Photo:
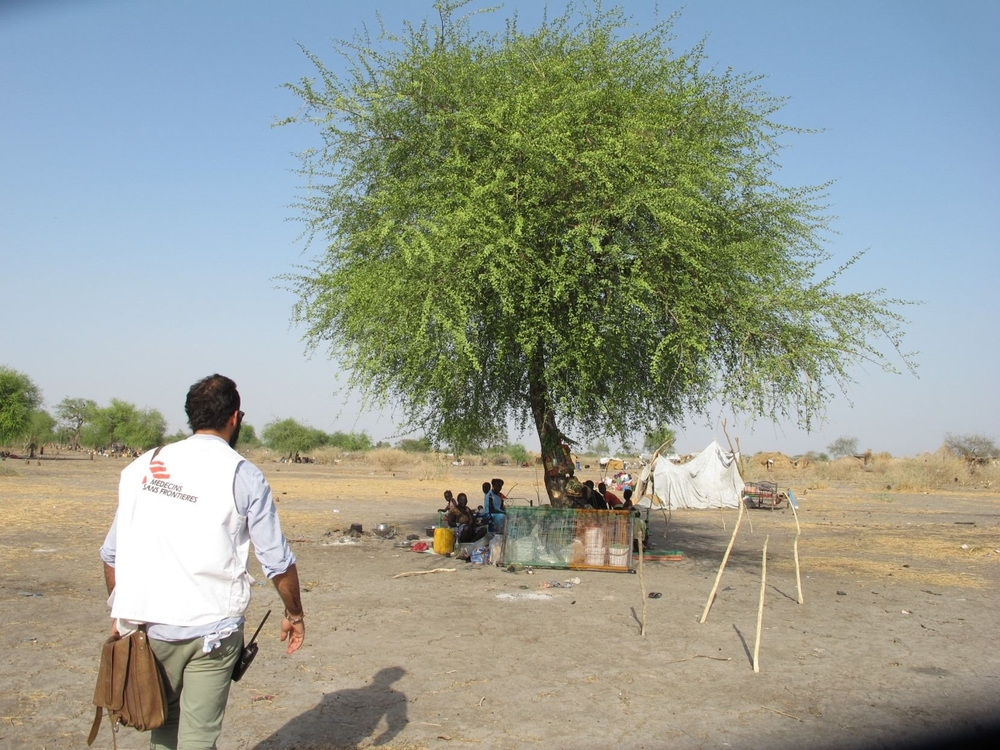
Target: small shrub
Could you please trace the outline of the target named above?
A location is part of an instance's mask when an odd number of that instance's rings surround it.
[[[762,479],[763,470],[759,465],[753,462],[745,461],[741,467],[741,474],[744,482],[758,481]]]
[[[262,447],[248,447],[238,443],[237,450],[245,459],[258,466],[269,461],[277,460],[278,455]]]
[[[425,436],[420,438],[407,438],[398,440],[397,448],[408,453],[428,453],[432,451],[433,447],[431,440]]]
[[[944,446],[954,455],[969,461],[981,460],[996,457],[1000,451],[993,440],[987,436],[979,434],[955,435],[948,433],[945,439]]]
[[[529,460],[529,455],[525,447],[519,444],[509,446],[509,452],[511,460],[514,461],[517,465],[522,466],[526,464]]]
[[[800,462],[804,460],[808,463],[816,463],[829,462],[830,458],[827,453],[812,451],[810,451],[798,458]]]
[[[450,463],[447,458],[437,454],[426,454],[413,457],[417,478],[422,481],[433,480],[437,481],[446,478],[450,473]]]
[[[858,440],[856,437],[842,436],[832,442],[827,448],[830,455],[834,458],[839,458],[845,456],[855,456],[858,452]]]
[[[815,472],[818,477],[831,481],[844,481],[857,480],[861,473],[862,465],[861,461],[852,457],[843,457],[833,461],[816,462],[815,467]]]
[[[317,464],[330,465],[340,462],[349,452],[341,447],[333,445],[329,445],[317,449],[310,453],[309,457]]]
[[[403,450],[392,448],[383,448],[374,450],[369,453],[369,459],[382,469],[387,472],[391,473],[403,466],[413,463],[414,457]]]
[[[912,492],[961,487],[992,487],[1000,478],[1000,469],[991,465],[983,465],[972,463],[947,452],[943,452],[933,455],[927,454],[917,458],[883,460],[877,459],[870,463],[869,472],[878,478],[880,484],[902,492]]]

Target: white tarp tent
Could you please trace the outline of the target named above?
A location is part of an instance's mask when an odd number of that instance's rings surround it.
[[[739,455],[724,451],[714,439],[708,447],[687,463],[678,466],[660,455],[644,469],[640,481],[648,480],[644,496],[636,503],[641,507],[660,507],[672,509],[738,507],[742,499],[744,484],[737,465]]]

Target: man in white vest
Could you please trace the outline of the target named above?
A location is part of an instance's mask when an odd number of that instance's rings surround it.
[[[165,673],[169,712],[166,725],[151,732],[151,749],[160,750],[214,749],[222,726],[233,670],[241,651],[245,615],[250,599],[252,579],[246,567],[251,542],[264,573],[272,580],[285,607],[280,636],[291,655],[304,641],[304,618],[295,559],[283,535],[269,487],[260,470],[234,451],[244,414],[235,382],[216,373],[191,386],[184,404],[193,436],[143,455],[121,472],[117,514],[101,550],[113,621],[111,631],[126,634],[145,623],[150,644]]]

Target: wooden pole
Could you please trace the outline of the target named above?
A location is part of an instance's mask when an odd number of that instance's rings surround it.
[[[639,568],[639,577],[642,602],[641,626],[640,635],[645,638],[646,633],[647,597],[644,584],[643,569],[643,541],[640,534],[638,540]]]
[[[766,584],[766,558],[769,535],[765,540],[763,548],[762,559],[761,586],[757,620],[755,643],[753,655],[753,671],[759,674],[759,651],[761,635],[765,588]]]
[[[744,504],[741,499],[737,521],[732,536],[721,563],[713,586],[709,596],[702,615],[699,621],[702,624],[706,622],[708,614],[714,600],[719,584],[737,535],[744,512]]]
[[[645,495],[653,469],[653,465],[659,456],[659,451],[668,443],[664,442],[653,454],[648,467],[649,471],[647,478],[636,483],[636,487],[637,491],[632,496],[640,498],[633,503],[635,506]],[[664,516],[665,524],[664,533],[663,535],[665,540],[670,522],[670,517],[666,514],[669,507],[669,494],[666,502],[668,507],[665,509],[662,504],[659,506]],[[652,507],[652,498],[649,505]],[[655,490],[655,482],[654,484],[654,492]]]
[[[799,538],[801,531],[799,521],[797,517],[796,503],[790,489],[789,490],[789,503],[792,508],[796,524],[797,530],[796,536],[794,540],[793,547],[798,597],[798,602],[800,605],[804,602],[802,590],[798,549]]]
[[[666,509],[662,504],[660,507],[664,517],[665,526],[664,527],[663,538],[666,539],[672,516],[672,510],[670,500],[669,487],[668,489],[666,503]]]

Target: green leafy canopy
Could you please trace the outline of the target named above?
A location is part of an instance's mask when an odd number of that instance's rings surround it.
[[[13,444],[31,431],[33,415],[42,405],[42,393],[30,377],[9,367],[0,365],[0,447]]]
[[[788,188],[773,179],[781,137],[803,132],[772,120],[782,101],[761,91],[759,78],[709,67],[702,49],[674,52],[670,18],[646,31],[634,31],[622,10],[583,5],[523,32],[514,18],[497,34],[473,30],[474,15],[458,15],[467,2],[437,2],[438,21],[339,44],[347,72],[338,75],[307,51],[319,75],[288,86],[304,105],[298,118],[318,128],[323,144],[301,155],[307,191],[298,205],[310,236],[325,246],[315,262],[287,279],[300,298],[295,313],[312,347],[325,347],[352,371],[352,384],[378,404],[399,403],[408,423],[449,444],[487,439],[505,431],[508,418],[542,429],[543,415],[589,434],[627,434],[704,411],[716,398],[737,410],[770,417],[794,416],[808,426],[834,392],[844,390],[855,362],[870,361],[890,371],[901,344],[903,320],[883,291],[842,293],[834,281],[858,256],[828,276],[819,267],[830,259],[819,241],[827,226],[822,187]]]

